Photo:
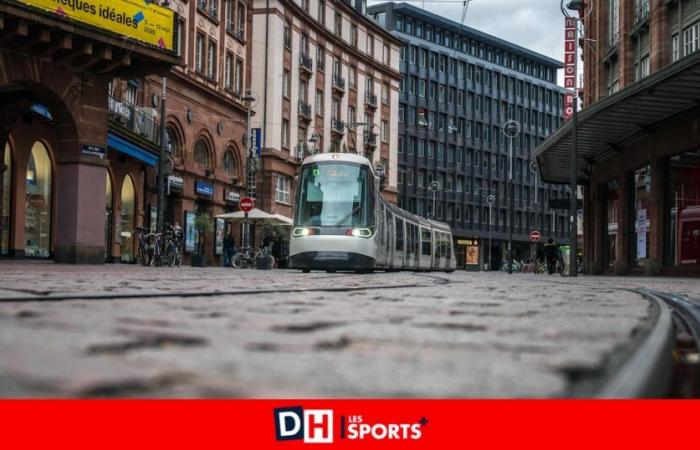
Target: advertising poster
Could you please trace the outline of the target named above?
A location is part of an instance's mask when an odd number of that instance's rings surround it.
[[[465,255],[466,260],[465,261],[466,265],[478,265],[479,263],[479,247],[477,246],[467,246],[466,249],[466,257]]]
[[[149,2],[130,0],[18,0],[22,3],[51,12],[61,17],[79,22],[167,50],[174,51],[175,19],[175,13],[171,10]]]
[[[195,217],[195,213],[186,210],[185,215],[185,225],[184,229],[185,243],[185,252],[192,253],[196,247],[196,240]]]
[[[215,251],[215,256],[219,256],[223,254],[223,250],[224,244],[223,245],[224,237],[225,223],[224,219],[217,218],[215,222],[215,234],[216,238]]]
[[[636,228],[637,240],[637,259],[643,259],[647,257],[647,218],[646,209],[639,209],[637,212]]]

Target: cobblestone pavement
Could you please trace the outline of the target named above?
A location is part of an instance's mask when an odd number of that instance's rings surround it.
[[[651,307],[641,296],[623,289],[644,287],[687,294],[700,293],[698,280],[585,277],[574,279],[542,275],[488,273],[381,273],[366,275],[192,268],[162,269],[115,265],[102,267],[0,262],[0,396],[11,397],[484,397],[556,397],[572,395],[572,379],[603,373],[611,355],[619,354],[635,333],[651,323]]]

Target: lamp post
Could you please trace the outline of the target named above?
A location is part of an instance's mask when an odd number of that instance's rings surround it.
[[[509,168],[508,173],[510,202],[509,203],[509,223],[508,258],[508,273],[512,275],[513,267],[513,243],[514,221],[514,195],[513,172],[513,139],[519,135],[521,130],[519,122],[511,119],[505,123],[502,128],[502,132],[509,140]]]
[[[578,153],[578,84],[577,80],[578,76],[578,40],[579,24],[583,23],[584,19],[590,15],[592,11],[592,2],[587,2],[584,0],[560,0],[560,9],[565,18],[575,21],[574,40],[575,44],[574,51],[574,96],[572,119],[572,156],[570,160],[570,203],[569,208],[570,230],[571,250],[570,254],[569,271],[569,276],[577,276],[577,243],[578,236],[577,223],[577,201],[578,169],[577,165]]]
[[[253,139],[251,125],[251,118],[254,113],[252,110],[257,104],[257,94],[252,90],[248,88],[242,100],[246,103],[247,109],[246,137],[247,159],[246,193],[248,197],[255,198],[254,191],[257,167],[256,160],[257,156],[254,152],[252,145]],[[248,247],[250,243],[249,241],[250,233],[250,224],[246,221],[243,228],[243,239],[244,247]]]
[[[156,224],[157,232],[162,234],[164,231],[164,221],[165,183],[165,173],[166,143],[166,126],[165,119],[166,107],[167,77],[162,77],[162,91],[160,103],[160,140],[157,183],[158,188],[157,207],[157,217]]]
[[[488,255],[489,261],[488,265],[489,271],[492,271],[492,206],[495,201],[495,197],[492,193],[487,196],[487,202],[489,206],[489,248]]]
[[[438,181],[432,181],[429,186],[429,190],[432,191],[432,206],[431,217],[429,218],[435,219],[436,217],[436,192],[440,189],[440,185]]]

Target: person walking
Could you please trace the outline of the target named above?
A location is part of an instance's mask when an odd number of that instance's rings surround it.
[[[559,254],[558,249],[553,239],[550,238],[547,243],[544,247],[545,260],[547,265],[548,274],[552,275],[555,273],[556,265],[559,258]]]
[[[230,232],[224,237],[224,267],[231,267],[232,263],[233,256],[235,252],[235,240],[232,231],[228,231]]]

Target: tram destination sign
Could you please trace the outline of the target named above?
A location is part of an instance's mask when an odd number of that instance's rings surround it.
[[[165,50],[174,51],[176,15],[174,11],[146,1],[128,0],[18,0],[19,2],[57,15],[65,19],[77,21],[97,28],[155,46]]]

